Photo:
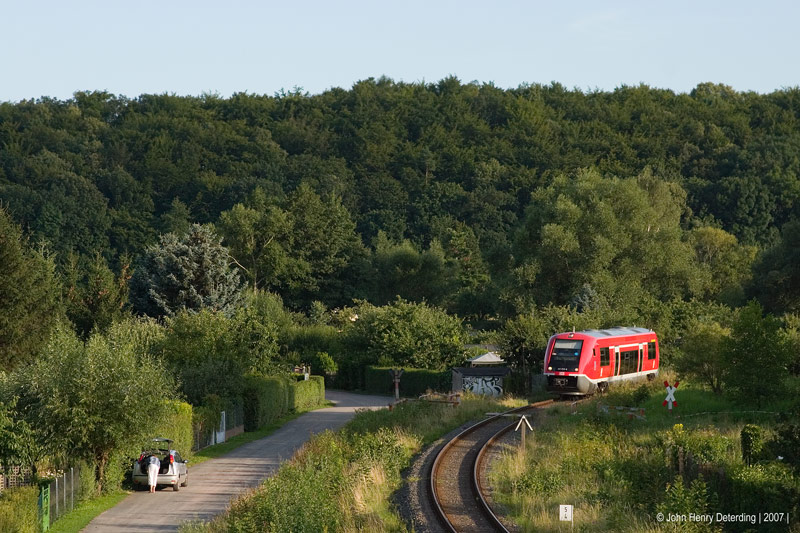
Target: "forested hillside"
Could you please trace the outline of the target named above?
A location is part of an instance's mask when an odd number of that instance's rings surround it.
[[[405,84],[382,78],[311,96],[298,91],[269,96],[237,94],[230,98],[151,95],[129,98],[101,92],[77,93],[68,101],[47,99],[0,104],[0,202],[36,245],[41,243],[74,295],[88,282],[87,271],[109,266],[122,283],[146,248],[158,242],[160,233],[186,233],[191,223],[213,224],[249,286],[278,292],[291,308],[307,311],[316,299],[330,308],[350,304],[355,297],[384,305],[398,294],[412,301],[424,300],[470,318],[514,313],[549,304],[578,306],[609,305],[637,294],[663,301],[697,299],[742,304],[755,267],[759,295],[769,310],[784,311],[798,308],[797,265],[791,258],[796,231],[780,232],[800,211],[800,88],[784,89],[769,94],[739,93],[723,85],[701,84],[688,95],[644,86],[620,88],[612,92],[569,90],[559,84],[522,86],[510,90],[448,78],[432,84]],[[757,253],[769,251],[769,265],[759,264]]]
[[[402,389],[449,386],[448,370],[465,362],[471,344],[496,343],[512,371],[503,390],[529,394],[532,375],[540,373],[547,340],[554,332],[619,325],[648,327],[659,333],[661,366],[687,383],[758,407],[787,398],[786,412],[796,414],[800,371],[800,87],[767,94],[737,93],[725,85],[703,84],[686,95],[639,85],[609,92],[569,90],[558,84],[525,86],[510,90],[448,78],[433,84],[405,84],[382,78],[318,94],[205,96],[143,95],[131,99],[102,92],[77,93],[68,102],[49,99],[0,104],[0,465],[63,466],[80,459],[94,471],[93,492],[117,490],[142,444],[162,429],[141,423],[138,413],[182,413],[187,435],[217,428],[221,411],[244,413],[248,432],[267,423],[251,406],[272,404],[295,386],[294,366],[309,365],[331,387],[362,390],[381,385],[369,376],[386,376],[385,367],[405,367]],[[798,424],[787,428],[786,449],[798,449]]]

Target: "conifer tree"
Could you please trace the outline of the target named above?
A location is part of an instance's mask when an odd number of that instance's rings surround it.
[[[9,370],[30,358],[46,341],[55,324],[62,315],[58,297],[59,289],[54,273],[54,263],[42,254],[30,248],[23,236],[21,228],[14,223],[6,211],[0,206],[0,370]]]
[[[240,300],[243,287],[239,274],[232,266],[233,261],[225,247],[221,245],[221,239],[209,227],[195,224],[182,236],[171,233],[162,236],[159,244],[148,247],[139,264],[135,269],[130,282],[130,301],[137,312],[154,317],[173,316],[183,309],[194,312],[204,308],[230,314]]]

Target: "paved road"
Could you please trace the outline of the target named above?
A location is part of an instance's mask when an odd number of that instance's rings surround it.
[[[380,408],[388,406],[389,397],[360,395],[336,391],[326,391],[326,398],[337,405],[307,413],[285,425],[267,437],[240,447],[226,455],[189,468],[189,485],[174,493],[171,488],[159,489],[154,495],[147,492],[137,492],[129,495],[118,505],[95,518],[83,531],[94,533],[147,532],[177,531],[179,525],[185,521],[197,519],[206,520],[224,511],[231,500],[244,490],[256,486],[264,479],[275,473],[282,462],[291,458],[294,453],[312,434],[341,427],[354,416],[355,410],[361,408]]]

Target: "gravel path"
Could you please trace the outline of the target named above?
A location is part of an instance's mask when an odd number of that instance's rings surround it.
[[[156,532],[176,531],[181,523],[190,520],[206,520],[226,510],[231,500],[247,489],[257,486],[266,478],[275,473],[282,462],[289,459],[312,435],[328,429],[339,429],[353,417],[357,409],[378,409],[386,407],[391,399],[387,397],[362,395],[336,391],[326,391],[326,398],[337,406],[307,413],[288,423],[267,437],[244,445],[222,457],[210,460],[196,466],[189,465],[189,485],[178,492],[160,489],[154,494],[139,492],[131,494],[118,505],[95,518],[83,531],[89,533]]]

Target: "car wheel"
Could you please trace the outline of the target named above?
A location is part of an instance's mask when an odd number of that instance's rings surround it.
[[[188,485],[188,474],[187,474],[184,479],[183,483],[181,483],[182,488],[183,487],[187,487]]]
[[[172,485],[173,489],[173,491],[178,492],[180,489],[180,484],[178,483],[174,483],[176,484]]]

